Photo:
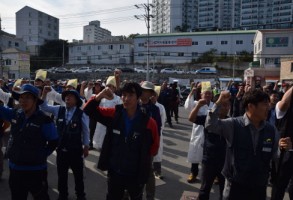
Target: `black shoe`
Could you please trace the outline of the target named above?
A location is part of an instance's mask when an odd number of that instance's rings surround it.
[[[94,150],[95,149],[92,145],[91,147],[90,145],[89,150]]]
[[[86,200],[86,197],[82,196],[84,197],[77,197],[76,200]]]
[[[172,123],[169,123],[169,127],[172,128],[173,128],[173,127]]]
[[[68,200],[68,198],[66,197],[58,197],[58,199],[56,200]]]

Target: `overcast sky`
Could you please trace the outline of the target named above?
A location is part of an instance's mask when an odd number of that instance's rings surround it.
[[[2,30],[14,34],[16,33],[15,13],[25,6],[29,6],[33,8],[53,16],[59,18],[59,28],[60,26],[59,38],[71,41],[73,39],[83,39],[83,26],[88,24],[89,21],[98,20],[101,22],[101,27],[107,29],[112,32],[112,35],[123,35],[127,36],[133,33],[138,33],[143,34],[147,32],[145,21],[136,19],[134,15],[142,16],[145,12],[144,9],[138,9],[133,5],[139,5],[148,1],[146,0],[0,0],[0,13],[2,21]]]

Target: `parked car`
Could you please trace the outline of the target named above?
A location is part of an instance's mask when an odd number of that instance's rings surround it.
[[[134,71],[138,73],[146,73],[146,69],[145,69],[142,67],[138,67],[134,68]]]
[[[114,70],[112,68],[108,67],[100,67],[102,68],[98,68],[93,71],[95,72],[111,72]]]
[[[66,68],[62,67],[58,68],[56,68],[55,71],[55,73],[71,73],[72,71]]]
[[[51,73],[55,73],[55,72],[57,68],[56,67],[52,67],[48,69],[46,69],[46,71]]]
[[[130,68],[128,68],[124,67],[126,68],[122,68],[118,67],[120,68],[116,68],[122,71],[123,72],[131,73],[135,72],[134,69]]]
[[[176,73],[179,74],[184,74],[185,73],[184,70],[180,69],[176,69]]]
[[[82,67],[74,71],[74,73],[90,73],[93,71],[89,68],[91,67]]]
[[[204,67],[200,69],[195,71],[194,74],[216,74],[217,72],[216,68],[212,67]]]
[[[176,72],[177,71],[171,68],[165,68],[161,70],[161,73],[165,73],[172,74],[174,73],[175,75]]]

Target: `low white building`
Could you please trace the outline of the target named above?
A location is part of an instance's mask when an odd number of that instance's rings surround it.
[[[11,34],[8,33],[0,30],[0,46],[1,50],[4,50],[10,48],[14,48],[18,49],[22,51],[26,51],[27,49],[26,42],[20,39],[17,39],[15,35]]]
[[[11,79],[25,78],[29,78],[30,76],[30,56],[29,52],[27,52],[21,51],[15,48],[10,48],[3,51],[2,54],[4,62],[3,70],[2,72],[4,77]]]
[[[259,64],[261,68],[280,68],[280,61],[281,57],[285,57],[289,56],[290,57],[292,56],[293,48],[293,29],[275,29],[273,30],[258,30],[255,35],[254,42],[254,61],[259,61]]]
[[[69,60],[68,64],[74,65],[75,64],[102,64],[111,65],[132,64],[133,62],[133,44],[132,40],[120,40],[116,39],[116,40],[100,42],[90,43],[71,43],[69,46]]]
[[[196,60],[204,53],[212,49],[216,49],[218,55],[234,55],[244,51],[251,53],[253,52],[253,41],[256,31],[253,30],[245,31],[224,31],[202,32],[179,33],[165,34],[153,34],[149,35],[149,62],[159,64],[179,64],[190,63]],[[148,52],[147,51],[147,35],[139,35],[134,38],[134,64],[146,64]]]

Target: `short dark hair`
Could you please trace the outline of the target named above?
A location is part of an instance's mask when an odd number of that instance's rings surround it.
[[[242,100],[243,100],[243,108],[246,109],[249,103],[256,105],[261,102],[268,101],[270,100],[269,95],[265,92],[260,89],[255,89],[250,91],[249,91],[245,93]]]
[[[127,82],[124,84],[123,85],[121,88],[121,92],[122,94],[125,93],[135,93],[137,96],[138,99],[142,94],[142,90],[141,86],[137,83],[132,81],[128,81],[130,82]]]

